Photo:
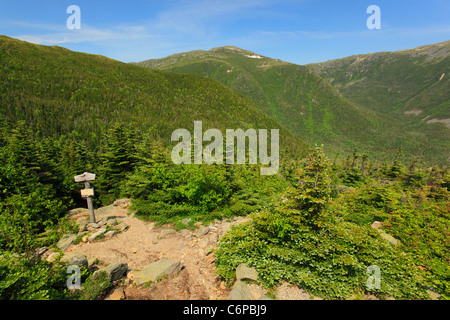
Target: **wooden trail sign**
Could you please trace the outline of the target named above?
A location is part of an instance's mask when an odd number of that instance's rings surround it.
[[[90,187],[90,185],[89,181],[91,181],[95,180],[95,174],[84,172],[83,174],[75,176],[74,177],[75,182],[84,182],[85,184],[85,189],[82,189],[80,193],[83,198],[86,198],[90,216],[90,220],[91,224],[96,222],[95,217],[92,200],[92,198],[94,195],[94,189]]]
[[[91,181],[95,180],[95,176],[97,175],[91,173],[85,172],[84,173],[80,175],[74,176],[75,182],[80,182]]]

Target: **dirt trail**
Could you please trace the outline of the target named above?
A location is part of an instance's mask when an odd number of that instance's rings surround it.
[[[111,205],[95,211],[97,221],[105,217],[113,217],[120,218],[129,228],[111,238],[79,243],[70,247],[66,252],[77,253],[94,256],[101,262],[107,264],[122,262],[126,262],[131,270],[127,276],[131,280],[133,279],[133,273],[143,268],[150,263],[163,258],[177,260],[183,264],[184,268],[177,276],[171,277],[148,287],[128,285],[124,289],[126,299],[226,299],[231,288],[226,288],[215,273],[214,264],[215,255],[210,251],[218,244],[218,239],[233,226],[249,219],[241,216],[228,221],[221,221],[208,225],[209,231],[206,235],[195,236],[197,232],[206,228],[201,226],[198,230],[190,231],[186,229],[168,234],[161,239],[157,239],[161,231],[170,226],[155,227],[155,222],[146,222],[134,217],[134,214],[127,215],[129,210],[125,207]],[[87,212],[72,216],[71,219],[83,219],[87,217]],[[129,285],[131,281],[126,281]]]

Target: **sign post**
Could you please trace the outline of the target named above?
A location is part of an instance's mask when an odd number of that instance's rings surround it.
[[[81,189],[81,197],[86,198],[89,211],[90,218],[90,222],[92,223],[96,223],[94,212],[93,204],[92,202],[92,198],[94,195],[94,189],[90,187],[90,185],[89,181],[91,181],[95,180],[95,174],[94,174],[86,172],[85,173],[75,176],[74,177],[75,182],[84,182],[85,184],[85,189]]]

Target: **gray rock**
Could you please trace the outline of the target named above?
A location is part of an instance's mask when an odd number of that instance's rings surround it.
[[[250,289],[248,285],[240,280],[237,280],[233,286],[233,287],[228,296],[228,300],[252,300],[253,297]]]
[[[75,265],[88,267],[88,261],[86,256],[82,254],[78,253],[70,253],[65,255],[61,258],[62,263],[63,262],[65,262],[69,264],[70,265]]]
[[[77,236],[76,234],[67,234],[63,235],[56,245],[57,247],[63,251],[67,250],[68,247],[76,240]]]
[[[117,220],[114,218],[110,218],[112,219],[108,219],[107,224],[109,226],[114,226],[118,224]]]
[[[183,218],[182,223],[187,226],[192,219],[188,218],[184,219]]]
[[[177,232],[173,229],[166,229],[162,230],[159,234],[157,238],[159,239],[163,239],[167,238],[171,235],[177,234],[175,233]]]
[[[209,233],[211,229],[208,227],[202,227],[194,234],[198,237],[204,236],[205,235]]]
[[[101,226],[97,223],[88,223],[87,227],[90,228],[99,229],[100,227]]]
[[[101,220],[96,223],[101,227],[106,225],[108,220],[107,218],[102,218]]]
[[[105,272],[108,278],[111,282],[118,280],[123,277],[128,269],[128,267],[127,263],[116,263],[107,266],[96,271],[94,273],[92,276],[95,279],[101,272]]]
[[[116,229],[121,231],[122,232],[126,230],[126,228],[127,230],[129,226],[126,224],[122,222],[113,227]]]
[[[105,237],[110,238],[117,234],[121,233],[120,232],[119,230],[112,230],[110,231],[109,231],[105,233]]]
[[[375,221],[371,226],[372,228],[377,229],[381,228],[382,226],[382,222],[378,221]]]
[[[91,267],[97,263],[98,263],[98,259],[95,257],[91,255],[88,255],[87,258],[88,265],[89,269]]]
[[[91,235],[88,239],[88,241],[93,241],[102,234],[104,234],[106,232],[106,228],[102,228],[100,229],[95,233]]]
[[[398,245],[400,242],[400,241],[396,239],[391,235],[387,233],[384,230],[380,229],[376,229],[379,233],[381,237],[382,238],[386,241],[387,241],[394,245]]]
[[[237,280],[241,280],[246,279],[256,281],[258,280],[258,275],[256,269],[249,267],[244,264],[241,264],[237,267],[236,272],[236,276]]]
[[[145,267],[139,272],[134,276],[134,280],[137,285],[143,284],[150,281],[154,282],[156,281],[165,275],[168,276],[177,274],[181,270],[183,266],[182,266],[181,262],[173,260],[163,259],[154,262],[150,264]]]
[[[89,223],[89,220],[79,220],[78,223],[79,232],[82,232],[87,231],[87,227]]]

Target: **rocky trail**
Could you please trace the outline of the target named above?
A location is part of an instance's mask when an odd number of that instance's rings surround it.
[[[237,271],[237,280],[233,287],[227,287],[215,272],[215,256],[212,251],[218,244],[219,239],[233,226],[250,220],[246,217],[236,217],[230,220],[216,221],[206,226],[200,224],[196,230],[183,229],[178,232],[168,226],[155,226],[155,222],[147,222],[139,219],[128,209],[129,201],[123,198],[112,205],[100,208],[95,211],[97,225],[89,224],[88,209],[74,209],[69,212],[69,219],[77,221],[80,232],[76,235],[67,235],[57,244],[64,253],[64,259],[73,261],[74,257],[85,257],[89,267],[100,268],[108,267],[121,269],[112,289],[104,299],[175,300],[208,300],[241,299],[246,300],[267,299],[267,291],[255,283],[241,281],[241,279],[256,280],[242,272],[246,269],[248,274],[256,274],[254,269],[243,266],[239,276]],[[284,300],[312,299],[309,295],[299,288],[285,283],[272,293],[269,297]],[[44,255],[48,261],[53,259],[56,254],[49,250]],[[83,239],[76,244],[75,238]]]

